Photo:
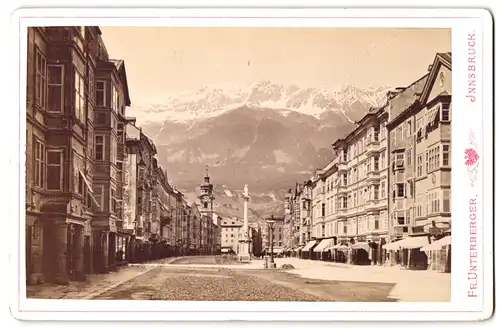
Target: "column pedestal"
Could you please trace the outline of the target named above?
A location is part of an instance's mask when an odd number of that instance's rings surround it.
[[[241,240],[239,241],[238,254],[238,261],[241,262],[251,262],[251,258],[249,250],[250,242],[252,241],[248,240]]]
[[[250,245],[251,241],[249,237],[248,228],[248,204],[249,198],[247,185],[245,185],[244,192],[244,210],[243,235],[242,233],[243,239],[239,240],[238,251],[238,258],[239,262],[251,262],[250,249]]]

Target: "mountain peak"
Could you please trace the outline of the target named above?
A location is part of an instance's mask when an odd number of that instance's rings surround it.
[[[184,122],[193,122],[217,116],[231,110],[245,106],[253,108],[262,107],[279,110],[286,115],[286,111],[292,111],[312,116],[319,118],[322,114],[333,111],[345,114],[345,108],[349,107],[356,103],[367,104],[372,107],[380,106],[384,101],[389,87],[381,87],[365,89],[350,85],[345,85],[337,91],[327,87],[318,88],[308,87],[304,88],[294,84],[279,84],[266,79],[260,79],[246,86],[240,86],[230,83],[206,85],[196,90],[190,90],[172,95],[167,97],[164,104],[155,104],[139,106],[131,108],[132,114],[136,116],[139,122],[159,122],[163,121]]]

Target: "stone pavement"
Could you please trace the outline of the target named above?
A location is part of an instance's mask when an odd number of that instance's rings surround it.
[[[41,285],[27,286],[27,298],[52,299],[91,299],[99,295],[149,271],[155,268],[154,264],[160,264],[165,265],[177,258],[170,258],[143,264],[136,264],[121,268],[117,271],[106,274],[88,275],[86,281],[82,282],[77,282],[73,281],[67,286],[60,285],[46,284]]]
[[[363,266],[329,262],[308,260],[295,258],[276,258],[277,269],[284,264],[289,264],[293,265],[295,269],[286,271],[305,278],[325,280],[359,282],[371,282],[392,283],[396,284],[389,296],[395,300],[409,302],[448,302],[451,298],[451,274],[429,271],[406,270],[396,266],[391,267],[379,266]],[[262,269],[265,261],[253,259],[251,263],[240,265],[207,265],[201,264],[179,265],[176,264],[168,265],[174,267],[222,268],[241,269]]]
[[[286,271],[304,278],[337,281],[395,283],[389,297],[398,301],[411,302],[446,302],[451,300],[451,274],[438,272],[405,270],[398,267],[362,266],[320,261],[316,261],[293,258],[278,258],[274,260],[278,268],[284,264],[292,264],[296,269]],[[155,268],[163,266],[185,268],[229,268],[234,270],[241,269],[263,269],[264,260],[254,260],[246,264],[221,265],[207,264],[168,264],[176,258],[141,264],[130,265],[117,272],[102,275],[88,276],[86,282],[73,282],[68,286],[43,285],[33,286],[28,286],[27,294],[29,298],[68,299],[91,299]]]
[[[316,261],[293,258],[279,258],[275,261],[278,267],[283,264],[287,263],[293,265],[296,269],[289,271],[302,277],[313,279],[344,281],[375,282],[379,282],[394,283],[395,285],[389,296],[399,301],[412,302],[447,302],[451,300],[451,274],[431,271],[423,271],[403,269],[397,266],[390,267],[382,266],[362,266],[320,261]]]

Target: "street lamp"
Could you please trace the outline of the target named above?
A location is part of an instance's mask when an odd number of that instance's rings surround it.
[[[270,231],[271,256],[270,265],[271,268],[276,268],[276,265],[274,261],[274,230],[276,225],[281,219],[274,218],[274,214],[273,216],[272,214],[270,219],[266,221],[269,227]]]

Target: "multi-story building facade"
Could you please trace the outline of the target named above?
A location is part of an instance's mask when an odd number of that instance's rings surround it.
[[[221,249],[230,249],[236,253],[238,252],[238,244],[240,235],[243,225],[243,219],[235,217],[228,217],[222,216],[221,225],[220,224],[221,232]]]
[[[151,237],[160,233],[158,224],[155,227],[155,231],[152,231],[152,211],[154,183],[154,173],[155,169],[153,164],[156,153],[156,148],[154,144],[140,129],[129,123],[126,127],[127,131],[126,144],[128,152],[127,157],[128,182],[132,185],[136,184],[135,190],[127,186],[128,200],[127,198],[128,206],[126,228],[133,229],[136,240],[147,240]]]
[[[429,263],[431,269],[450,270],[449,247],[426,254],[420,251],[420,247],[451,232],[451,83],[451,53],[441,53],[436,55],[434,62],[430,65],[428,74],[390,99],[390,112],[388,125],[390,162],[391,166],[389,177],[390,192],[388,205],[391,216],[389,232],[392,240],[406,239],[398,245],[404,249],[400,260],[402,265],[427,267]]]
[[[125,126],[128,121],[125,115],[125,110],[130,103],[125,66],[123,60],[110,60],[103,42],[99,39],[97,45],[98,51],[97,64],[95,74],[95,96],[94,109],[95,115],[93,137],[94,156],[95,166],[93,185],[94,193],[100,204],[94,215],[92,222],[94,257],[94,267],[99,272],[107,272],[115,269],[117,264],[125,260],[127,240],[129,236],[123,229],[123,214],[122,207],[124,191],[124,180],[123,163],[125,156]]]
[[[359,261],[363,262],[368,261],[379,264],[385,260],[382,247],[388,240],[387,181],[387,135],[386,131],[387,117],[386,105],[380,107],[371,109],[357,124],[356,128],[344,138],[336,141],[333,146],[337,156],[336,187],[334,191],[337,195],[336,199],[336,223],[333,228],[336,235],[341,236],[339,243],[359,244],[354,247],[364,250],[364,252],[358,251]]]
[[[273,247],[275,252],[279,252],[282,251],[285,245],[285,234],[284,236],[285,229],[284,225],[284,220],[278,220],[274,226],[273,233],[272,241],[274,246]],[[270,252],[271,248],[271,230],[269,225],[266,225],[265,229],[262,230],[262,237],[264,245],[264,249]]]
[[[96,245],[96,237],[90,233],[95,226],[102,223],[99,213],[109,212],[110,197],[103,199],[99,189],[95,189],[102,165],[98,161],[107,157],[110,168],[117,165],[109,163],[109,148],[96,148],[94,130],[98,128],[94,111],[100,101],[96,80],[104,67],[109,67],[118,91],[122,94],[120,110],[124,111],[124,107],[129,103],[125,74],[108,58],[98,27],[73,26],[69,27],[36,27],[28,29],[27,84],[27,120],[26,223],[27,279],[29,284],[47,281],[65,285],[71,280],[84,280],[86,273],[101,271],[95,260],[103,253]],[[108,239],[103,250],[107,252],[110,244]]]

